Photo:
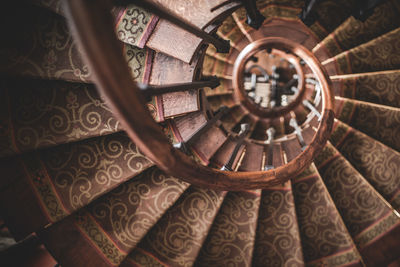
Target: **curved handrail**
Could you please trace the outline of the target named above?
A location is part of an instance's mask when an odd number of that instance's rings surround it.
[[[144,103],[145,102],[140,90],[132,79],[127,65],[122,53],[121,43],[117,40],[113,27],[113,21],[110,13],[111,5],[111,0],[70,0],[65,2],[65,9],[68,20],[92,71],[97,85],[101,93],[129,136],[146,156],[162,169],[172,175],[195,185],[222,190],[237,190],[261,188],[265,188],[283,183],[305,169],[310,164],[317,153],[322,150],[330,134],[332,128],[334,115],[333,110],[333,98],[330,90],[324,90],[323,95],[324,99],[322,119],[317,132],[309,146],[293,160],[287,164],[268,171],[242,172],[232,172],[219,170],[200,165],[179,150],[173,148],[159,126],[152,118]],[[307,54],[306,49],[301,47],[295,50],[307,57],[306,61],[319,79],[323,88],[330,88],[330,82],[321,65],[313,55]],[[282,38],[270,38],[270,43],[279,43]]]

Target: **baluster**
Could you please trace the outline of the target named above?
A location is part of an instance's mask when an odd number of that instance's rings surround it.
[[[243,124],[241,124],[241,129],[238,135],[236,144],[228,161],[221,169],[221,170],[226,171],[232,171],[232,168],[234,161],[236,158],[240,148],[242,145],[246,136],[250,129],[250,128],[249,124],[245,123]]]
[[[259,29],[263,22],[264,22],[265,18],[259,11],[256,5],[256,1],[254,0],[240,0],[246,10],[247,14],[247,19],[246,23],[250,26],[255,29]]]
[[[294,128],[295,132],[300,144],[302,147],[302,151],[304,151],[305,150],[307,146],[302,135],[302,131],[295,118],[291,118],[289,125]]]
[[[206,80],[189,82],[187,83],[180,83],[156,86],[147,84],[138,84],[138,86],[147,101],[150,101],[152,96],[157,95],[174,92],[185,91],[195,89],[200,89],[205,87],[209,87],[213,89],[220,85],[219,79],[215,76],[209,78]]]
[[[140,7],[150,11],[152,13],[162,18],[167,20],[173,24],[183,29],[200,38],[205,42],[213,45],[219,53],[228,53],[230,49],[230,44],[229,40],[222,39],[215,35],[210,34],[179,17],[174,14],[160,5],[151,2],[146,0],[137,1],[133,0],[115,0],[114,4],[125,6],[129,4],[133,4]]]
[[[187,154],[189,153],[188,146],[189,146],[196,140],[205,132],[219,120],[224,115],[228,113],[229,108],[225,106],[223,106],[217,111],[216,115],[209,120],[197,131],[190,136],[186,142],[184,141],[174,144],[175,149],[180,149],[180,150]]]
[[[274,168],[273,163],[273,151],[274,141],[275,129],[272,127],[266,130],[267,136],[267,140],[264,142],[269,145],[268,146],[267,164],[265,165],[264,170],[266,171]]]
[[[300,14],[298,15],[299,17],[305,25],[310,26],[318,19],[318,15],[314,12],[314,6],[320,2],[324,1],[322,0],[305,0],[305,4]]]
[[[306,99],[302,101],[303,105],[304,105],[310,110],[311,110],[312,113],[317,116],[318,120],[319,121],[320,121],[322,117],[320,113],[314,106],[315,105],[311,105],[313,104],[311,103]]]

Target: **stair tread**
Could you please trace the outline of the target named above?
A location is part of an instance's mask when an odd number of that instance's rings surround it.
[[[308,169],[294,179],[292,185],[297,217],[299,226],[304,258],[307,265],[319,265],[334,266],[360,263],[361,259],[359,254],[346,227],[329,194],[315,166],[311,165]]]
[[[400,39],[400,27],[387,33],[368,42],[341,53],[321,63],[325,66],[325,67],[330,75],[340,74],[359,73],[388,70],[400,69],[400,56],[398,43]],[[379,47],[384,47],[384,49],[376,49]]]
[[[357,170],[365,178],[371,183],[374,187],[395,209],[400,210],[400,180],[398,179],[400,171],[400,153],[390,148],[368,136],[360,132],[340,121],[336,120],[334,125],[334,129],[330,138],[332,143],[340,152]]]
[[[343,122],[364,133],[375,139],[400,152],[400,141],[398,137],[400,136],[400,126],[398,122],[400,121],[400,108],[396,108],[380,105],[345,98],[335,97],[335,110],[336,118]]]
[[[39,235],[47,247],[63,266],[89,266],[93,258],[105,259],[105,263],[99,265],[106,266],[120,264],[130,251],[134,249],[141,239],[150,229],[175,202],[189,185],[160,171],[157,167],[153,167],[131,180],[127,181],[117,188],[57,224],[40,231]],[[89,255],[83,258],[77,258],[73,256],[81,251],[82,246],[88,246],[84,253]],[[64,242],[59,242],[61,237]]]
[[[392,209],[374,189],[361,174],[357,172],[345,158],[328,142],[325,148],[317,157],[315,161],[321,176],[327,187],[330,194],[346,225],[348,230],[361,253],[363,258],[369,256],[362,253],[364,250],[374,246],[374,243],[384,235],[400,227],[400,218],[396,216]],[[382,252],[389,260],[397,257],[399,249],[394,249],[393,247]],[[398,237],[388,235],[389,240]]]
[[[252,190],[254,191],[232,192],[228,192],[216,217],[194,265],[195,266],[227,266],[231,264],[238,266],[251,266],[252,254],[254,246],[255,232],[257,223],[258,211],[260,200],[261,190]]]
[[[95,199],[148,168],[153,164],[138,150],[125,133],[116,133],[111,135],[89,139],[80,142],[67,144],[25,154],[1,163],[2,173],[8,174],[2,181],[5,185],[8,180],[9,186],[2,191],[0,203],[7,212],[6,220],[12,233],[19,239],[34,231],[36,231],[50,223],[56,222],[91,202]],[[21,220],[23,215],[25,219]],[[13,203],[9,202],[14,199]]]
[[[151,257],[156,259],[164,265],[177,266],[184,266],[193,264],[204,242],[212,224],[219,210],[225,196],[227,192],[219,192],[211,190],[197,188],[192,186],[184,192],[178,201],[164,214],[158,222],[140,242],[137,247],[129,255],[130,260],[139,265],[142,257]]]
[[[304,265],[302,250],[299,233],[293,196],[289,180],[285,185],[262,190],[262,194],[260,204],[258,218],[254,248],[252,265],[257,266],[283,266],[296,265],[300,266]]]
[[[233,70],[233,65],[231,64],[215,58],[208,55],[206,55],[204,59],[202,73],[207,76],[215,76],[226,79],[231,79]]]
[[[313,49],[313,53],[318,55],[322,52],[319,50],[327,50],[331,57],[335,56],[340,53],[360,45],[397,28],[400,24],[400,18],[398,15],[399,10],[397,10],[395,0],[393,1],[389,1],[375,8],[374,13],[364,22],[358,20],[353,17],[350,17],[339,26],[321,42],[318,46]],[[327,58],[323,58],[325,61]]]
[[[367,102],[400,108],[400,91],[396,89],[400,87],[400,70],[393,70],[391,71],[384,71],[351,75],[335,76],[331,77],[332,81],[332,85],[335,95]]]
[[[13,14],[17,13],[22,19],[16,23],[8,24],[5,34],[9,36],[0,47],[0,54],[2,58],[0,66],[0,72],[10,75],[22,75],[31,77],[70,80],[69,81],[92,82],[92,75],[79,50],[76,41],[74,41],[64,18],[41,8],[31,7],[28,14],[28,10],[19,9],[16,11],[12,9],[8,12],[7,16],[14,17]]]
[[[351,11],[354,6],[356,1],[340,0],[341,1],[333,0],[327,0],[318,3],[314,9],[314,10],[317,15],[317,21],[310,26],[310,28],[320,40],[323,40],[329,33],[333,31],[345,20],[351,15]],[[330,14],[334,14],[333,16]]]
[[[222,38],[230,40],[230,42],[231,46],[239,51],[241,51],[244,47],[242,40],[246,40],[248,42],[246,37],[237,25],[235,20],[232,16],[228,16],[222,23],[222,24],[218,29],[217,34]]]
[[[73,83],[58,81],[6,78],[1,83],[0,98],[2,102],[1,123],[5,129],[1,137],[1,148],[0,156],[7,156],[36,149],[68,143],[121,131],[121,126],[99,95],[94,85],[82,83]]]

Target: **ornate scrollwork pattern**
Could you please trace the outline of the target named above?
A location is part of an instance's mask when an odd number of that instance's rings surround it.
[[[45,173],[55,193],[65,209],[70,212],[74,211],[86,205],[94,199],[147,168],[152,164],[139,152],[137,148],[126,135],[121,133],[76,143],[69,144],[25,155],[23,158],[24,162],[30,162],[32,166],[28,170],[37,170],[34,172],[29,172],[29,179],[35,179],[37,172]],[[41,195],[40,199],[46,203],[47,195]],[[34,183],[36,189],[40,189],[38,185]],[[54,208],[53,204],[49,203],[48,206]]]
[[[359,73],[386,70],[396,69],[400,68],[400,52],[399,54],[400,46],[400,29],[396,29],[373,40],[335,56],[332,60],[327,61],[327,64],[336,64],[338,68],[338,74]]]
[[[16,24],[15,27],[22,22],[24,26],[13,30],[18,33],[17,40],[10,39],[14,41],[9,45],[6,44],[0,47],[0,54],[2,58],[0,65],[0,69],[3,73],[7,73],[13,75],[23,75],[33,77],[48,79],[59,79],[84,82],[91,81],[91,73],[87,64],[83,61],[80,50],[72,36],[64,18],[45,10],[32,7],[30,11],[26,16],[19,14],[14,17],[22,18],[23,21]],[[8,26],[13,27],[13,22]],[[17,12],[21,12],[20,8]]]
[[[398,15],[399,9],[398,11],[392,0],[388,2],[376,7],[373,14],[364,22],[358,20],[353,17],[350,17],[338,27],[325,39],[321,42],[321,46],[326,47],[331,55],[334,56],[342,52],[350,49],[375,38],[394,29],[400,25],[400,18]]]
[[[330,139],[333,145],[335,145],[341,153],[374,187],[395,209],[400,209],[400,182],[398,178],[400,171],[400,153],[397,152],[364,134],[350,127],[339,121],[335,121],[335,130],[334,130]]]
[[[227,194],[205,242],[194,266],[251,266],[252,254],[255,236],[256,225],[258,216],[258,210],[260,199],[260,190],[249,192],[231,192]]]
[[[391,227],[387,225],[384,227],[378,227],[382,223],[386,223],[379,219],[386,217],[389,213],[393,213],[390,207],[385,204],[378,194],[373,188],[351,165],[348,161],[341,156],[337,157],[330,161],[322,167],[318,166],[324,160],[319,155],[316,159],[316,163],[323,179],[347,227],[358,248],[362,248],[364,243],[365,245],[387,231]],[[329,142],[326,147],[333,150],[336,150]],[[380,229],[383,231],[374,231],[373,235],[368,229]],[[368,235],[368,240],[365,239]]]
[[[1,119],[1,124],[11,123],[12,130],[2,137],[9,140],[14,140],[15,149],[10,143],[10,148],[0,152],[2,156],[9,154],[13,150],[16,152],[24,151],[67,143],[89,138],[95,136],[110,134],[121,130],[120,123],[115,119],[110,110],[98,94],[94,86],[89,84],[61,82],[62,81],[52,81],[11,79],[9,80],[4,80],[0,86],[2,93],[8,95],[0,100],[8,108],[10,113],[8,116]]]
[[[333,80],[333,87],[335,91],[335,95],[337,95],[348,98],[390,106],[396,107],[400,107],[400,74],[397,70],[393,71],[378,72],[370,74],[360,75],[347,77],[336,80]]]
[[[117,18],[116,32],[119,39],[124,42],[138,47],[143,48],[155,27],[158,21],[158,17],[145,10],[134,5],[128,5],[125,9],[121,10]]]
[[[317,266],[325,265],[332,266],[339,266],[352,263],[359,262],[360,260],[358,253],[346,228],[318,173],[314,165],[310,165],[309,170],[295,178],[293,182],[293,192],[296,205],[297,215],[300,231],[304,257],[307,264],[311,264]]]
[[[396,108],[372,104],[365,102],[355,101],[353,100],[337,98],[336,101],[336,117],[340,120],[375,139],[400,152],[400,109]]]
[[[258,223],[255,242],[253,256],[253,266],[299,266],[304,265],[299,233],[293,197],[290,182],[287,182],[284,187],[276,188],[272,188],[268,190],[263,190],[260,205]]]
[[[226,192],[219,192],[192,187],[185,191],[185,192],[174,206],[164,215],[139,244],[138,247],[144,250],[166,264],[173,266],[191,266],[194,262],[199,251],[223,200]],[[135,249],[133,256],[140,252]]]

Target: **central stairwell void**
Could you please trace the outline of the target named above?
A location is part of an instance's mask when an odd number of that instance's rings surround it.
[[[0,102],[0,215],[15,239],[20,241],[34,233],[61,266],[397,266],[400,262],[400,6],[397,0],[383,1],[330,0],[321,1],[275,0],[245,1],[167,0],[25,0],[23,6],[11,5],[1,12],[4,20],[1,30],[6,40],[0,44]]]

